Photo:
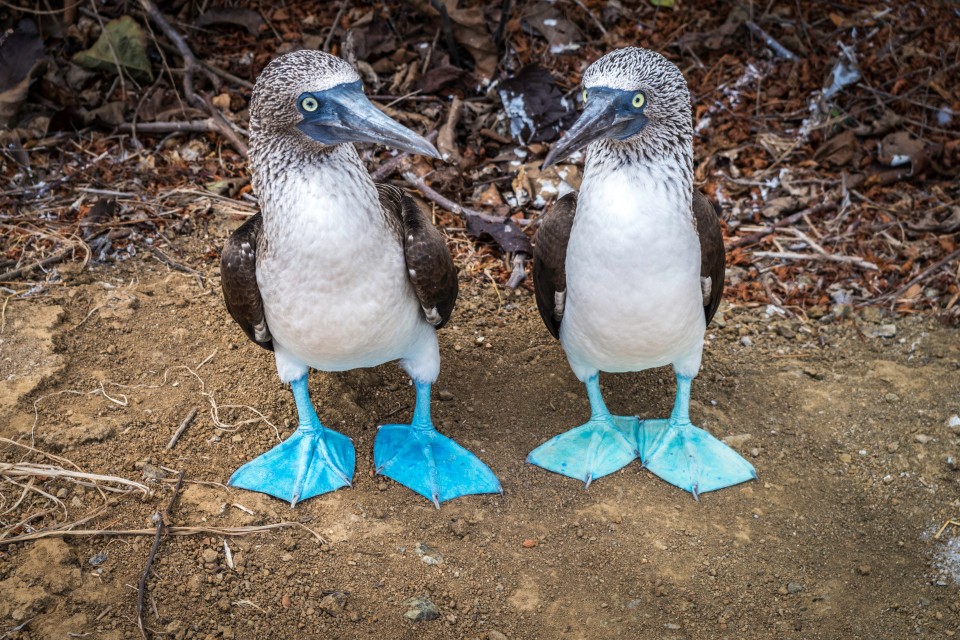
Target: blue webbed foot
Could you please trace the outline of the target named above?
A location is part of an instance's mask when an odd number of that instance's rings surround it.
[[[690,380],[678,376],[678,389],[675,409],[670,419],[650,420],[641,420],[637,434],[637,441],[642,463],[648,470],[669,483],[693,494],[694,498],[698,498],[699,494],[735,485],[757,477],[754,467],[734,450],[707,432],[691,423],[688,414]]]
[[[433,427],[429,414],[430,384],[417,383],[417,401],[412,424],[394,424],[384,425],[379,428],[374,445],[374,459],[377,472],[390,478],[432,501],[438,508],[441,502],[466,495],[490,493],[502,493],[501,485],[491,470],[473,454],[449,438],[441,434]]]
[[[266,453],[240,467],[229,480],[229,485],[268,494],[290,502],[292,506],[300,501],[350,485],[355,465],[355,454],[353,444],[348,437],[321,426],[317,429],[298,428],[289,438]]]
[[[556,436],[533,450],[527,457],[527,461],[550,471],[583,481],[588,486],[594,480],[619,470],[638,457],[637,447],[634,441],[638,418],[630,416],[615,416],[607,414],[594,417],[587,423]]]
[[[292,506],[300,501],[350,485],[355,467],[355,451],[351,440],[345,436],[322,426],[310,403],[305,376],[291,383],[300,416],[300,426],[289,438],[266,453],[240,467],[229,480],[229,485],[268,494],[290,502]]]
[[[734,450],[704,430],[691,424],[676,424],[666,419],[641,421],[638,436],[641,461],[649,471],[671,484],[692,493],[696,499],[699,494],[724,488],[757,478],[755,468]]]
[[[636,417],[611,415],[604,404],[599,385],[598,375],[594,374],[586,382],[591,408],[591,418],[589,422],[557,436],[534,449],[527,457],[528,462],[559,474],[581,480],[588,486],[594,480],[619,470],[638,457],[636,442],[636,430],[639,422]]]

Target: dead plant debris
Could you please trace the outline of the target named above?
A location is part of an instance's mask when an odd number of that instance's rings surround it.
[[[576,183],[538,171],[549,144],[576,111],[579,77],[590,62],[614,47],[639,45],[659,50],[682,67],[694,98],[698,183],[721,205],[729,244],[728,297],[734,302],[767,303],[820,318],[837,305],[885,305],[897,313],[934,312],[954,321],[960,320],[960,199],[960,98],[952,81],[960,64],[960,24],[950,3],[849,3],[826,12],[814,4],[610,3],[593,0],[564,4],[455,2],[297,3],[281,7],[255,1],[242,10],[219,3],[141,3],[66,4],[66,10],[38,11],[33,3],[5,3],[0,10],[0,107],[3,187],[0,193],[0,282],[9,296],[35,295],[69,277],[79,263],[123,261],[146,252],[183,270],[216,261],[221,238],[211,237],[203,255],[184,255],[177,237],[203,233],[214,215],[239,219],[255,210],[245,153],[248,100],[258,72],[276,55],[302,47],[328,50],[356,64],[373,99],[394,117],[425,134],[439,131],[448,164],[413,156],[398,160],[379,176],[402,184],[421,184],[464,274],[518,286],[523,279],[529,243],[542,211]],[[373,171],[397,155],[389,150],[363,148],[363,156]],[[578,175],[577,166],[567,165],[556,170]]]

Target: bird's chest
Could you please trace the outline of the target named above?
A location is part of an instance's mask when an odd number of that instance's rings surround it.
[[[645,175],[613,175],[605,179],[585,180],[569,242],[566,262],[567,288],[566,310],[561,331],[566,345],[601,354],[605,362],[633,356],[651,365],[673,356],[701,339],[704,324],[700,283],[700,244],[693,222],[689,199],[683,198],[678,190]],[[616,365],[607,363],[608,371]]]
[[[407,277],[402,245],[381,211],[375,190],[328,188],[310,182],[291,186],[279,197],[271,201],[271,216],[265,219],[266,244],[257,265],[257,278],[270,331],[277,341],[290,350],[319,363],[337,359],[339,352],[355,354],[368,351],[378,354],[394,349],[403,332],[418,321],[419,307]]]

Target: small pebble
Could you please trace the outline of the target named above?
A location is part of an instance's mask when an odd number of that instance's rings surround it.
[[[215,563],[218,557],[218,551],[212,548],[208,548],[203,550],[202,554],[202,558],[205,563]]]
[[[487,640],[508,640],[507,636],[498,631],[492,630],[487,633]]]
[[[960,415],[953,415],[948,419],[947,424],[947,428],[953,430],[960,429]]]
[[[284,594],[281,599],[281,604],[284,609],[289,609],[291,605],[291,599],[289,595],[285,594]]]
[[[537,546],[537,541],[534,539],[525,539],[522,543],[522,547],[527,548],[533,548]]]
[[[446,389],[441,389],[438,393],[439,399],[443,401],[452,401],[455,397],[453,393]]]
[[[863,332],[867,337],[882,338],[891,338],[895,336],[897,331],[896,325],[892,324],[881,324],[864,328]]]
[[[107,557],[107,553],[100,552],[90,558],[88,561],[91,566],[97,567],[101,565],[106,561]]]
[[[439,618],[440,614],[439,608],[431,601],[429,597],[424,596],[409,599],[403,604],[409,608],[404,614],[404,617],[415,622],[430,621]]]
[[[803,591],[804,587],[801,583],[791,582],[787,586],[787,590],[788,594],[795,594]]]
[[[858,574],[862,576],[869,576],[872,571],[872,567],[867,564],[860,564],[857,569]]]
[[[886,448],[888,452],[892,453],[896,452],[899,448],[899,444],[895,442],[891,442],[887,444]]]
[[[841,453],[838,457],[841,463],[848,464],[852,461],[852,457],[847,453]]]
[[[760,454],[760,449],[755,447],[750,450],[750,455],[755,458],[759,456]]]
[[[160,467],[152,464],[145,463],[142,468],[142,474],[144,479],[149,480],[158,481],[164,478],[169,474]]]
[[[895,403],[899,402],[900,400],[899,396],[893,393],[886,393],[885,398],[888,402]]]
[[[888,474],[883,477],[882,482],[889,485],[893,482],[893,476]]]
[[[931,437],[925,434],[916,434],[914,439],[917,442],[924,445],[929,443],[932,439]]]
[[[319,602],[317,606],[323,612],[335,618],[342,613],[345,608],[347,601],[347,593],[337,591],[325,595]]]
[[[468,522],[462,518],[458,518],[451,521],[448,526],[450,531],[457,537],[462,538],[466,536],[468,532]]]
[[[437,565],[442,564],[444,559],[442,554],[439,550],[435,549],[424,543],[417,543],[414,550],[422,562],[428,565]]]
[[[754,344],[753,343],[749,336],[743,336],[740,341],[741,345],[745,347],[750,347]]]
[[[742,446],[747,441],[752,438],[752,434],[748,434],[739,434],[728,436],[722,439],[722,442],[732,447],[738,447]]]

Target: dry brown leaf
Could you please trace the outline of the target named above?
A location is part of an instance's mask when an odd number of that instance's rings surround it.
[[[458,0],[444,0],[451,20],[455,39],[460,44],[469,52],[475,63],[474,73],[480,81],[489,82],[495,74],[498,61],[498,54],[496,45],[489,31],[481,8],[457,8]]]
[[[226,8],[210,9],[201,14],[193,23],[198,27],[205,27],[213,25],[230,25],[244,28],[251,35],[256,36],[264,22],[260,14],[255,10],[231,7]]]
[[[20,20],[13,32],[0,43],[0,126],[6,127],[14,120],[21,106],[26,101],[31,81],[43,67],[43,44],[34,24],[30,19]]]

